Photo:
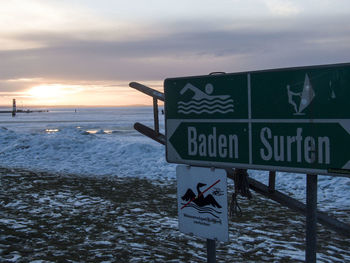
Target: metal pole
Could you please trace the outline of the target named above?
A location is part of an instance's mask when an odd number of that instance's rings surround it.
[[[209,239],[207,239],[207,263],[215,263],[216,261],[216,245],[215,240]]]
[[[269,193],[273,193],[275,190],[275,184],[276,172],[274,171],[270,171],[269,174],[269,182],[268,189]]]
[[[162,101],[164,101],[165,97],[164,98],[164,93],[158,91],[136,82],[131,82],[130,81],[129,86],[135,89],[148,95],[158,99]]]
[[[306,254],[305,258],[307,263],[316,263],[316,254],[317,250],[316,246],[317,242],[317,175],[307,174],[306,205]]]
[[[153,104],[154,120],[154,129],[157,135],[159,132],[159,127],[158,110],[158,103],[157,98],[153,97]]]

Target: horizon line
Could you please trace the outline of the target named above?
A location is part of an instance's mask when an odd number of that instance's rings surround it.
[[[110,107],[145,107],[147,106],[152,107],[152,104],[131,104],[129,105],[29,105],[22,107],[21,105],[20,108],[17,104],[17,109],[30,108],[73,108],[84,108],[93,107],[97,108]],[[0,105],[1,108],[11,108],[12,110],[12,105]]]

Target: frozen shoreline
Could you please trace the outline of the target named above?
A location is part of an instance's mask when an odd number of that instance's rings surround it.
[[[153,126],[152,107],[139,107],[137,108],[100,109],[90,109],[80,110],[76,113],[71,109],[58,110],[43,114],[34,114],[12,119],[5,116],[0,116],[0,167],[25,169],[31,171],[43,171],[51,173],[72,174],[87,176],[109,176],[146,178],[152,180],[176,180],[175,169],[176,165],[167,163],[165,159],[165,147],[143,136],[133,129],[133,123],[139,121],[151,127]],[[350,214],[350,205],[349,201],[350,189],[350,178],[323,176],[319,175],[318,180],[318,205],[319,209],[336,213]],[[306,176],[302,174],[282,173],[277,173],[276,182],[276,189],[301,201],[305,202]],[[268,184],[268,171],[249,170],[251,177],[263,183]],[[164,122],[161,121],[160,129],[164,134]],[[161,120],[165,116],[159,115]],[[346,221],[350,222],[349,215]]]

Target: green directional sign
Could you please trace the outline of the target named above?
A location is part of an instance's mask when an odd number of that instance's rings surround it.
[[[345,146],[350,146],[350,131],[340,123],[331,123],[252,123],[252,158],[256,165],[270,165],[274,166],[313,169],[317,167],[318,169],[327,170],[346,166],[350,159],[350,150]]]
[[[164,84],[165,90],[166,143],[166,154],[168,162],[181,163],[200,166],[233,167],[335,175],[350,176],[350,108],[348,104],[350,100],[350,64],[342,64],[227,74],[166,79]]]
[[[207,122],[209,123],[202,122],[198,123],[194,122],[181,122],[175,129],[169,140],[173,147],[174,155],[178,154],[178,161],[185,160],[191,160],[195,159],[207,162],[215,161],[219,158],[224,162],[247,163],[249,159],[247,148],[248,146],[248,123],[237,123]]]

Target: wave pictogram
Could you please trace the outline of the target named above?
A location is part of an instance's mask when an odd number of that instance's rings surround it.
[[[200,207],[194,203],[191,203],[186,206],[187,207],[191,207],[195,209],[198,213],[209,214],[210,214],[216,218],[219,218],[219,215],[223,212],[221,212],[217,210],[207,206],[203,207]],[[185,203],[181,203],[181,205],[185,205]]]
[[[227,110],[232,108],[232,105],[224,105],[220,107],[217,105],[211,105],[213,106],[207,105],[202,105],[196,106],[191,105],[187,106],[180,106],[177,108],[185,111],[188,110],[203,110],[201,109],[213,110],[218,109],[216,108],[223,110]]]
[[[233,99],[228,99],[224,100],[215,98],[215,99],[210,100],[206,99],[200,100],[194,100],[187,102],[179,101],[178,104],[180,106],[199,105],[204,105],[202,104],[210,105],[217,104],[221,104],[225,105],[229,103],[233,103]]]
[[[224,100],[218,99],[216,98],[212,100],[206,99],[198,100],[194,100],[187,102],[179,101],[178,104],[178,113],[188,114],[193,113],[197,114],[206,113],[210,114],[219,113],[223,114],[231,112],[234,112],[233,100],[229,98]]]
[[[178,113],[188,114],[192,113],[199,114],[206,113],[211,114],[218,113],[225,114],[231,112],[233,112],[232,108],[231,110],[229,110],[223,111],[218,109],[212,110],[209,111],[209,110],[204,109],[199,111],[195,110],[191,110],[187,111],[179,110]]]

